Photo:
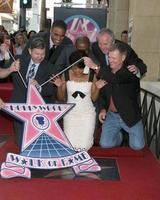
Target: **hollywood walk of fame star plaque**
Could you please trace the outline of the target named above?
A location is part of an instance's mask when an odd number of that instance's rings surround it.
[[[22,143],[21,150],[20,154],[8,153],[6,158],[6,162],[3,162],[1,166],[1,177],[4,178],[22,177],[27,178],[31,178],[31,169],[56,169],[72,168],[75,174],[78,174],[82,172],[94,172],[102,170],[95,160],[89,156],[89,154],[85,151],[76,151],[71,144],[65,134],[60,127],[57,121],[59,119],[71,109],[75,104],[46,104],[37,90],[34,85],[29,85],[27,96],[27,103],[6,103],[3,110],[14,117],[24,122],[24,127]]]

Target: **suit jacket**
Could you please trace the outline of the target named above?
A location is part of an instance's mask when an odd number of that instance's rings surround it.
[[[54,63],[54,67],[58,73],[59,72],[62,70],[63,70],[70,65],[69,60],[69,56],[72,55],[70,54],[76,50],[76,49],[73,45],[69,45],[63,48],[60,55],[56,61],[55,65]]]
[[[140,59],[133,49],[127,44],[121,41],[117,40],[114,42],[119,43],[123,43],[125,45],[127,53],[127,56],[124,62],[126,66],[131,65],[135,65],[140,71],[141,76],[142,76],[146,73],[147,69],[147,67],[144,63],[142,59]],[[104,74],[105,73],[105,69],[108,67],[106,61],[105,55],[100,49],[98,45],[98,42],[94,42],[92,46],[92,50],[94,55],[98,61],[101,67],[100,76]]]
[[[61,72],[60,71],[65,69],[66,68],[70,65],[69,58],[72,53],[77,50],[73,45],[69,45],[65,47],[61,52],[61,53],[56,62],[54,65],[54,69],[55,68],[57,72]],[[88,55],[95,63],[98,63],[94,56],[92,52],[90,51]]]
[[[113,101],[121,117],[128,126],[131,127],[137,123],[141,118],[141,113],[139,97],[140,93],[140,84],[139,79],[135,75],[128,71],[126,67],[124,66],[118,71],[117,71],[114,75],[108,67],[107,72],[105,75],[105,77],[108,82],[108,84],[103,87],[100,92],[100,96],[99,101],[100,105],[100,109],[104,109],[108,110],[110,102],[110,98],[112,94]]]
[[[51,57],[49,58],[50,41],[50,33],[48,32],[43,32],[39,33],[30,38],[30,39],[27,44],[24,50],[23,51],[23,55],[25,55],[29,54],[28,51],[29,45],[30,47],[31,41],[34,39],[32,38],[38,37],[42,37],[44,39],[46,46],[46,54],[45,59],[49,61],[51,64],[55,64],[57,60],[60,55],[62,50],[67,46],[69,45],[73,45],[72,41],[67,37],[65,36],[61,44],[58,46],[57,47]],[[54,68],[52,72],[55,74],[55,70]]]
[[[16,72],[12,74],[12,79],[14,88],[13,91],[11,101],[13,103],[25,103],[27,98],[27,90],[24,85],[18,73]],[[47,80],[48,80],[51,75],[51,71],[52,65],[48,62],[45,60],[43,60],[39,65],[36,75],[34,79],[37,80],[38,84],[40,85],[46,81]],[[53,94],[54,96],[55,90],[56,88],[50,83],[45,84],[47,85],[42,86],[42,89],[41,94],[43,98],[46,103],[50,103],[54,102],[52,99]],[[21,56],[20,59],[20,72],[24,80],[26,81],[26,75],[29,65],[31,57],[29,56]]]

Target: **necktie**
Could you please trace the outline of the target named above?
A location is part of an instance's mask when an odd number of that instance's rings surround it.
[[[35,69],[36,65],[34,64],[33,63],[29,70],[27,77],[26,81],[27,79],[27,82],[29,82],[29,79],[33,79],[35,75]]]
[[[56,48],[54,44],[51,49],[50,47],[49,54],[49,59],[51,57],[54,52]]]

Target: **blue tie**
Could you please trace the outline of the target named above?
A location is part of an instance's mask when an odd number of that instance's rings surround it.
[[[29,70],[27,77],[26,81],[27,79],[27,82],[29,82],[29,79],[33,79],[35,75],[35,69],[36,65],[34,64],[33,63]]]

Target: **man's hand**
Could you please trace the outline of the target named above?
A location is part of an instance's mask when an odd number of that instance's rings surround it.
[[[35,86],[38,85],[39,85],[37,81],[34,79],[32,79],[32,81],[31,79],[29,83]]]
[[[99,121],[102,123],[104,123],[107,113],[105,109],[102,109],[100,113],[99,114]]]
[[[10,73],[14,72],[19,71],[20,67],[20,62],[21,61],[17,60],[15,61],[11,64],[11,65],[9,69],[10,69]]]
[[[139,70],[135,65],[130,65],[126,68],[128,68],[128,70],[134,74],[136,74],[140,71]]]
[[[85,65],[89,67],[91,69],[96,70],[97,68],[97,64],[93,62],[91,58],[87,57],[84,57],[84,61]]]

